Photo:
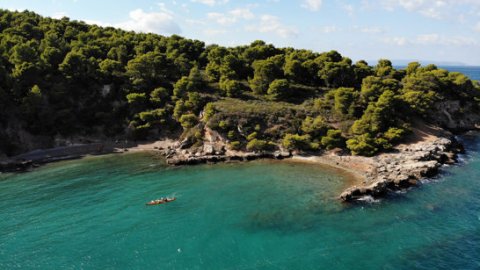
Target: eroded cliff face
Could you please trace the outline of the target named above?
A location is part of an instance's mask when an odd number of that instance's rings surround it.
[[[447,129],[455,132],[459,132],[476,129],[480,127],[480,111],[471,103],[463,103],[458,100],[449,100],[445,101],[435,103],[434,111],[430,115],[431,121],[437,125]]]
[[[23,153],[37,149],[40,149],[54,147],[54,138],[47,136],[42,136],[34,135],[25,130],[22,126],[15,122],[5,127],[0,126],[1,131],[0,146],[0,159],[5,158]]]

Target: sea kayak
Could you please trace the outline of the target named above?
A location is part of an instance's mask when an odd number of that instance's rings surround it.
[[[176,200],[176,199],[174,196],[173,198],[169,198],[153,200],[149,202],[146,203],[146,205],[157,205],[171,202]]]

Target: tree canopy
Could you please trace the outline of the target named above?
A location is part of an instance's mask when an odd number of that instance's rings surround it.
[[[23,131],[39,138],[50,138],[53,144],[55,136],[82,136],[142,139],[153,138],[162,134],[182,134],[201,140],[203,126],[209,126],[225,136],[233,149],[243,149],[258,151],[281,147],[306,151],[319,151],[323,149],[344,148],[355,154],[372,155],[380,151],[386,151],[405,137],[414,118],[433,123],[440,103],[448,101],[458,102],[464,110],[479,111],[479,86],[461,73],[444,70],[433,65],[423,66],[415,62],[402,69],[395,69],[390,60],[382,59],[373,67],[364,61],[353,62],[336,51],[319,53],[308,50],[276,47],[261,41],[255,41],[248,45],[234,47],[208,46],[203,42],[174,35],[167,37],[161,35],[130,32],[110,27],[102,27],[64,18],[59,20],[40,16],[30,11],[18,12],[0,10],[0,130],[0,152],[11,154],[24,150],[24,143],[14,132]]]

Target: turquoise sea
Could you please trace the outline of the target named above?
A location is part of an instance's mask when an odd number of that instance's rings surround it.
[[[348,183],[348,176],[330,168],[309,164],[269,161],[170,168],[164,165],[161,159],[151,154],[129,154],[95,157],[46,165],[28,173],[0,175],[0,269],[480,269],[480,139],[476,137],[464,137],[468,152],[459,165],[444,168],[441,175],[406,193],[396,193],[376,203],[360,205],[345,205],[334,198]],[[170,204],[146,207],[144,202],[166,195],[175,195],[178,199]]]

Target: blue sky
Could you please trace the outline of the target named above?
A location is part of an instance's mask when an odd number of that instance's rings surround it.
[[[354,60],[364,59],[375,60],[379,58],[460,62],[471,65],[480,65],[480,0],[261,0],[257,1],[245,0],[137,0],[133,1],[123,0],[0,0],[0,8],[15,10],[27,9],[48,16],[59,18],[63,16],[96,24],[114,26],[136,31],[151,32],[167,35],[176,34],[189,38],[199,39],[209,44],[214,43],[227,46],[248,44],[254,40],[261,39],[278,46],[286,46],[309,49],[320,52],[334,49]]]

